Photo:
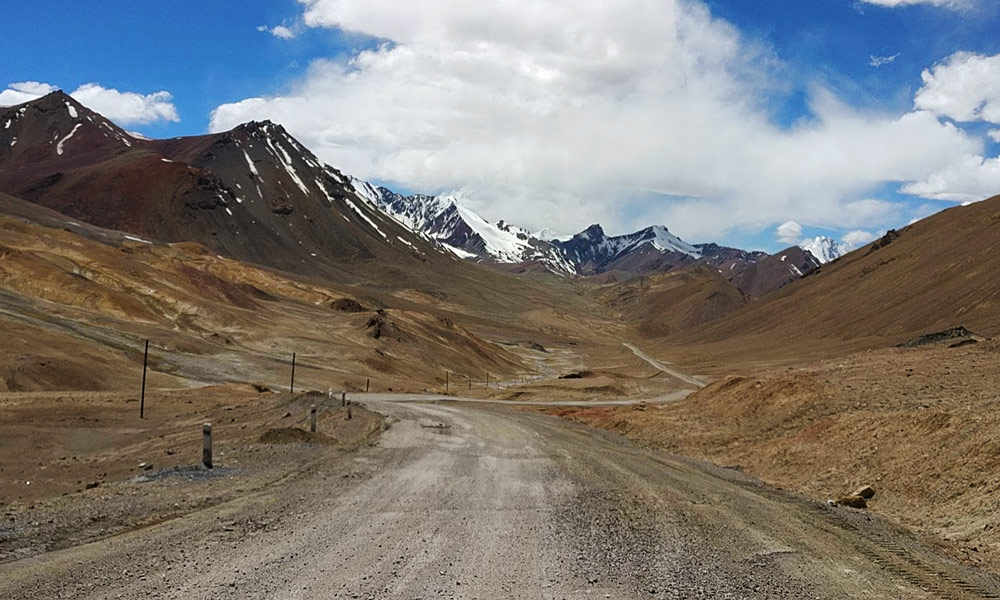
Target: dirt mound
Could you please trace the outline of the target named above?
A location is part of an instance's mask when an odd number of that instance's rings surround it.
[[[312,433],[299,428],[288,427],[282,428],[269,429],[260,436],[259,441],[265,444],[278,444],[311,443],[329,445],[335,445],[338,441],[320,432]]]
[[[906,347],[911,348],[940,343],[945,342],[953,342],[956,340],[961,340],[966,341],[975,338],[974,334],[963,326],[959,326],[950,329],[918,336],[908,341],[898,345],[898,347]]]
[[[403,337],[402,331],[397,324],[387,317],[385,311],[379,310],[370,317],[365,326],[369,336],[377,340],[387,340],[402,341]]]
[[[348,298],[339,298],[330,304],[331,308],[339,312],[354,313],[365,312],[369,310],[356,300]]]

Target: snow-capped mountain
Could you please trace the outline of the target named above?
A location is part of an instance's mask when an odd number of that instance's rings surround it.
[[[491,264],[520,272],[536,265],[558,274],[595,275],[614,272],[627,273],[666,272],[696,264],[712,265],[726,279],[750,296],[762,295],[798,278],[820,264],[808,251],[797,248],[787,250],[780,257],[710,244],[691,245],[661,226],[653,226],[626,235],[608,236],[598,223],[573,236],[558,236],[553,230],[546,228],[534,233],[502,221],[491,223],[450,196],[404,195],[353,178],[351,182],[358,196],[402,225],[448,252],[462,258]]]
[[[834,239],[824,236],[820,236],[800,244],[800,247],[811,254],[818,260],[820,264],[825,264],[837,259],[845,253],[839,244]]]
[[[556,272],[575,273],[573,266],[566,262],[560,250],[551,242],[534,236],[524,229],[502,221],[491,223],[449,196],[401,195],[383,187],[377,187],[355,178],[352,183],[358,194],[402,225],[430,240],[437,242],[444,249],[462,258],[482,260],[507,264],[537,262]]]
[[[672,268],[701,258],[701,250],[671,234],[664,226],[653,226],[634,233],[618,236],[607,236],[600,225],[595,224],[566,241],[555,241],[554,245],[561,249],[567,261],[574,265],[578,274],[594,274],[612,270],[643,271],[664,270],[664,260]]]

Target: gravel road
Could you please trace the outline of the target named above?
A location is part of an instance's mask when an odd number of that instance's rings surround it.
[[[996,581],[942,557],[939,551],[862,512],[816,504],[757,483],[740,473],[639,448],[617,437],[550,417],[493,405],[399,402],[397,397],[371,395],[364,402],[395,420],[378,445],[333,462],[322,462],[267,489],[160,524],[98,541],[0,565],[0,596],[6,600],[49,598],[231,598],[235,599],[422,598],[946,598],[995,597]]]
[[[696,377],[689,375],[671,367],[666,365],[670,363],[665,363],[652,357],[635,346],[627,342],[622,344],[639,358],[646,362],[653,367],[674,377],[696,388],[700,388],[705,387],[705,383]]]

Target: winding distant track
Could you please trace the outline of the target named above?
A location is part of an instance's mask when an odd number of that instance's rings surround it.
[[[0,595],[6,600],[47,598],[204,599],[456,598],[773,599],[911,599],[991,597],[998,589],[995,580],[961,566],[866,513],[810,502],[762,485],[741,474],[631,445],[618,437],[547,416],[488,405],[418,403],[411,397],[369,398],[366,404],[395,420],[378,445],[352,454],[336,453],[274,487],[161,524],[99,541],[0,565]]]
[[[629,406],[643,404],[666,404],[678,401],[691,394],[691,390],[678,390],[657,398],[605,400],[579,401],[530,401],[467,398],[458,396],[415,394],[353,394],[352,397],[364,402],[424,403],[433,402],[447,402],[510,406],[569,407]]]
[[[622,344],[631,351],[638,357],[655,368],[684,382],[697,388],[705,387],[705,383],[696,377],[689,375],[670,367],[647,354],[633,345],[628,343]]]

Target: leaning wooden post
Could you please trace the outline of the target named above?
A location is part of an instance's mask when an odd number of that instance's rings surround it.
[[[346,420],[351,420],[352,418],[351,407],[349,404],[347,407],[346,416]]]
[[[212,427],[211,423],[204,423],[203,428],[203,435],[202,462],[205,467],[211,469],[213,468],[212,453]]]
[[[347,406],[346,395],[346,391],[343,391],[341,401],[342,399],[342,407]]]
[[[148,338],[145,342],[144,361],[143,366],[142,385],[141,389],[140,412],[140,419],[144,419],[144,402],[147,372],[148,356],[149,341]]]
[[[365,392],[368,393],[369,391],[370,382],[370,378],[366,378],[366,387]]]
[[[487,371],[486,376],[486,387],[488,390],[489,386],[489,374]]]
[[[450,372],[446,371],[446,395],[448,395],[449,391],[450,382],[449,381],[449,373]]]
[[[317,409],[315,405],[312,405],[310,412],[310,428],[311,432],[316,433],[317,415]]]
[[[293,351],[291,372],[290,395],[294,395],[294,387],[295,371],[296,355]]]

